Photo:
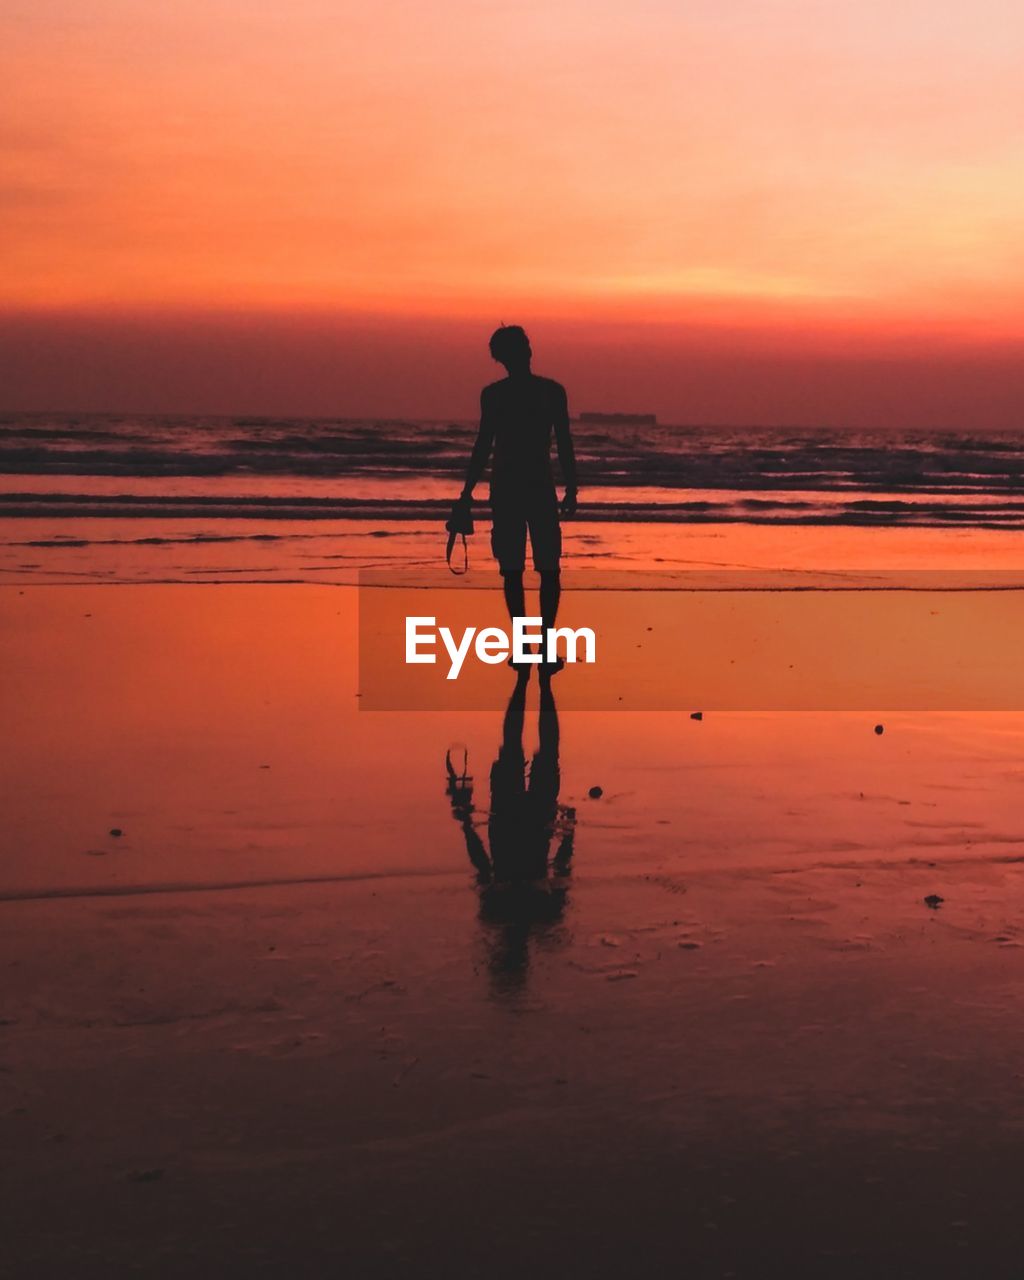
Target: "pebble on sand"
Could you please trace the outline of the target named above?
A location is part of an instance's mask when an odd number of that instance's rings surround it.
[[[881,736],[884,732],[884,725],[880,724],[876,724],[874,727],[874,734]]]
[[[690,719],[696,721],[703,721],[703,711],[698,711],[690,714]]]
[[[603,787],[596,785],[589,788],[588,795],[591,799],[597,799],[602,797],[603,793]]]
[[[109,834],[113,837],[121,837],[123,834],[123,829],[116,827],[110,829]]]
[[[937,909],[944,902],[944,898],[942,896],[933,893],[925,896],[924,901],[927,906],[933,910]]]

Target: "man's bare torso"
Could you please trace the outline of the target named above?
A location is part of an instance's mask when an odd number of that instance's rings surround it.
[[[558,382],[532,374],[520,377],[510,377],[491,384],[485,388],[481,398],[483,424],[494,432],[491,491],[550,488],[554,485],[550,460],[553,431],[568,420],[566,393]]]

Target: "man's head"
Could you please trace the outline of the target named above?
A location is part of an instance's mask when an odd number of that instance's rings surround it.
[[[504,365],[510,373],[528,369],[532,355],[529,340],[523,328],[517,325],[502,325],[491,336],[489,346],[491,354],[494,360]]]

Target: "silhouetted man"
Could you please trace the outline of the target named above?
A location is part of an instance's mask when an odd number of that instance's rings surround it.
[[[561,540],[560,511],[551,466],[551,439],[554,434],[565,492],[561,505],[561,515],[573,516],[577,505],[577,476],[565,389],[558,382],[533,374],[531,367],[532,352],[525,330],[515,325],[498,328],[490,339],[491,356],[506,367],[507,377],[485,387],[482,392],[480,427],[468,467],[465,486],[456,506],[469,506],[475,486],[493,453],[491,484],[492,530],[490,543],[504,581],[505,600],[511,617],[526,616],[523,580],[527,532],[530,538],[534,567],[541,576],[540,609],[545,628],[554,625],[559,601]],[[561,666],[560,662],[549,667],[549,672]]]

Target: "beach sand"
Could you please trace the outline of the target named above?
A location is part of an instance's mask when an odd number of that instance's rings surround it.
[[[466,781],[453,793],[444,757],[473,777],[471,827],[486,844],[489,778],[502,736],[501,712],[369,713],[358,710],[354,589],[318,587],[88,587],[0,589],[0,710],[10,748],[2,782],[6,853],[0,873],[0,1137],[7,1224],[0,1267],[9,1276],[761,1275],[1015,1276],[1024,1236],[1014,1204],[1024,1110],[1022,1084],[1024,723],[1019,714],[895,713],[823,714],[561,713],[558,799],[573,858],[528,895],[480,879],[465,835]],[[537,746],[537,689],[526,704],[526,758]]]

